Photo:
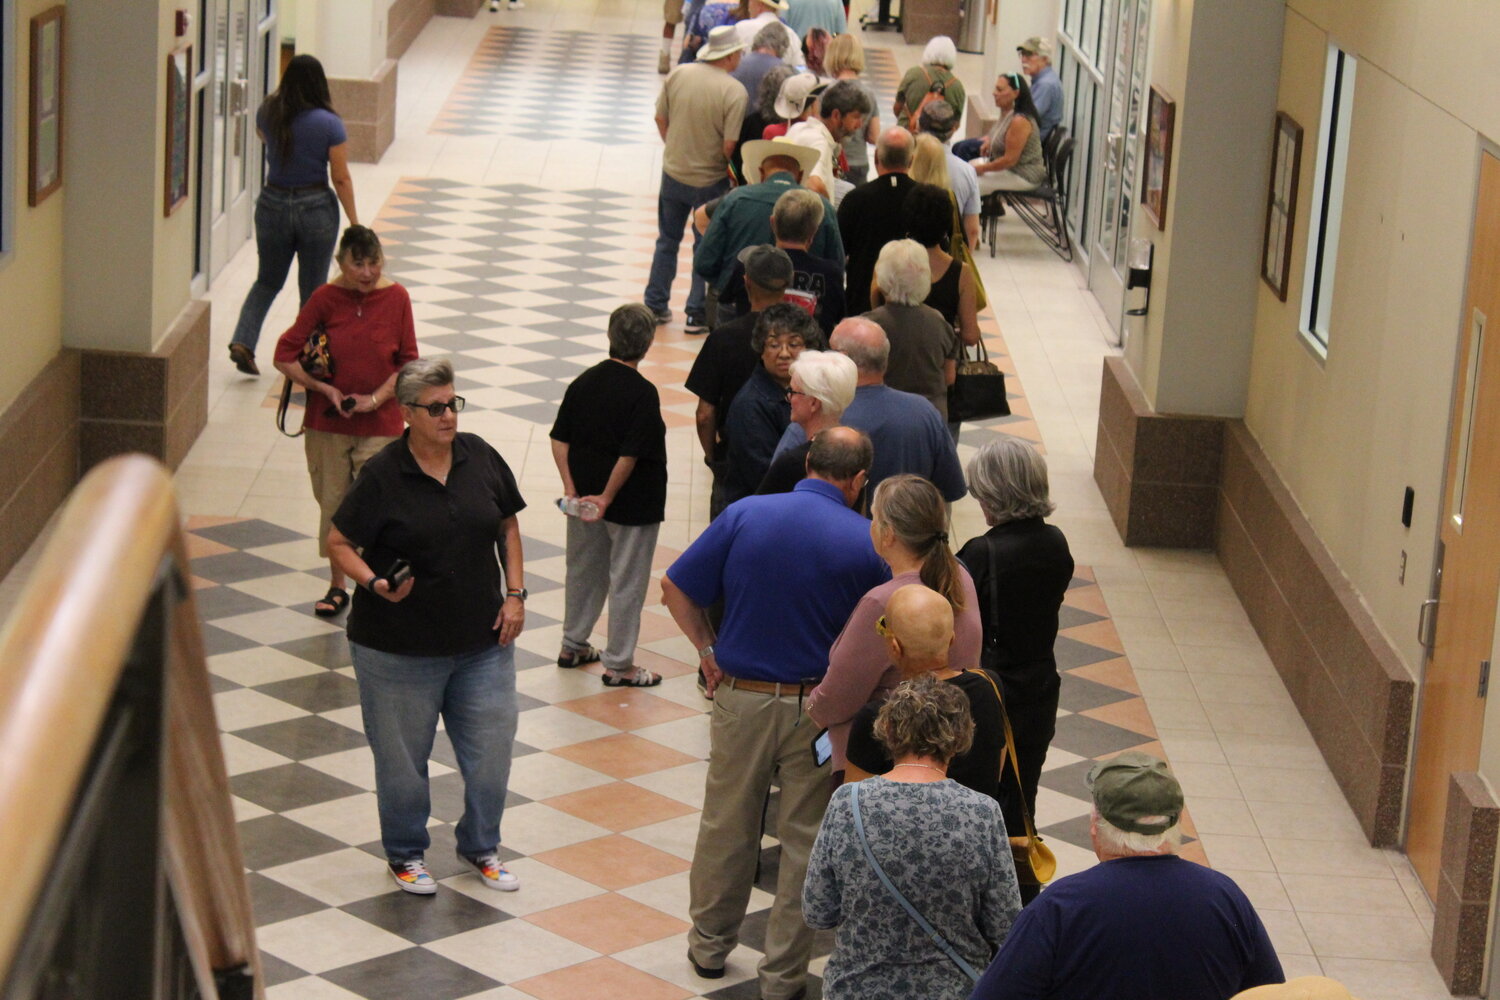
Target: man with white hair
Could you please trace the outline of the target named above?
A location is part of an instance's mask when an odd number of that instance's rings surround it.
[[[1183,793],[1164,761],[1134,750],[1094,765],[1088,775],[1094,806],[1090,824],[1092,845],[1101,864],[1056,881],[1022,911],[1005,942],[972,994],[972,1000],[1041,1000],[1045,998],[1133,1000],[1226,1000],[1245,989],[1284,981],[1283,972],[1263,924],[1243,892],[1228,876],[1179,857]]]
[[[848,357],[856,367],[857,379],[854,397],[842,416],[843,423],[867,433],[875,449],[868,479],[871,492],[884,478],[905,472],[933,481],[947,502],[956,502],[966,494],[965,478],[957,456],[955,444],[933,406],[921,396],[891,388],[884,382],[889,359],[889,342],[881,327],[866,317],[851,317],[841,322],[831,333],[830,348]],[[778,443],[773,464],[787,451],[807,441],[802,427],[795,423],[789,426]]]
[[[1053,130],[1061,122],[1064,108],[1064,97],[1062,85],[1051,63],[1052,46],[1039,36],[1032,36],[1016,48],[1023,70],[1031,80],[1031,96],[1037,112],[1041,139],[1045,141]]]
[[[914,240],[904,239],[885,244],[875,264],[875,284],[885,304],[867,313],[867,317],[881,326],[890,340],[890,358],[887,381],[892,387],[918,394],[929,400],[946,422],[948,416],[947,387],[955,381],[957,360],[962,352],[962,342],[952,327],[937,310],[923,303],[932,287],[928,252]]]
[[[854,362],[842,354],[830,351],[804,351],[791,365],[791,381],[787,392],[791,409],[791,422],[802,430],[806,440],[800,445],[778,452],[756,492],[762,494],[791,492],[806,475],[806,459],[812,438],[825,429],[836,426],[855,395],[858,373]]]
[[[912,114],[920,109],[928,93],[936,93],[961,117],[964,111],[965,93],[963,85],[953,72],[957,59],[957,52],[951,37],[939,35],[932,38],[925,47],[920,64],[907,72],[898,85],[893,109],[898,126],[911,129],[914,124],[911,120]]]
[[[750,46],[761,29],[765,26],[775,24],[780,26],[788,38],[788,47],[782,59],[788,65],[795,68],[803,64],[803,53],[800,40],[795,31],[782,21],[780,15],[788,10],[787,0],[748,0],[748,17],[734,25],[740,39],[746,47]]]

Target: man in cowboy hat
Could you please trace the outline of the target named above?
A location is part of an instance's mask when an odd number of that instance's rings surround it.
[[[1016,47],[1023,70],[1031,80],[1031,96],[1037,111],[1041,139],[1045,140],[1062,119],[1064,102],[1062,85],[1051,63],[1052,46],[1039,36],[1033,36]]]
[[[740,251],[747,247],[775,242],[770,220],[775,206],[783,193],[801,187],[800,181],[816,164],[818,152],[808,147],[779,139],[747,141],[742,151],[746,180],[757,179],[728,193],[714,208],[694,254],[694,277],[711,282],[716,293],[722,291],[733,274]],[[836,216],[831,206],[825,199],[823,217],[807,250],[815,256],[842,262],[844,252]],[[699,212],[700,225],[705,213]]]
[[[787,0],[749,0],[748,7],[749,16],[735,25],[740,40],[747,47],[752,44],[758,32],[767,24],[780,24],[788,36],[788,47],[783,57],[786,64],[795,68],[801,66],[804,60],[801,41],[796,32],[782,21],[780,15],[788,9]]]
[[[731,25],[713,29],[696,62],[677,66],[668,76],[656,103],[655,121],[665,144],[658,205],[659,231],[644,300],[660,323],[670,322],[669,298],[684,230],[694,209],[728,190],[727,166],[738,140],[746,103],[746,91],[730,74],[737,68],[744,46]],[[693,276],[686,306],[688,325],[703,323],[705,289],[703,280]]]
[[[1228,876],[1179,857],[1183,791],[1164,761],[1139,751],[1129,751],[1093,765],[1088,776],[1094,806],[1089,829],[1099,865],[1056,881],[1023,910],[997,956],[975,988],[971,1000],[1110,997],[1114,1000],[1225,1000],[1248,988],[1285,981],[1283,972],[1263,924],[1243,892]]]

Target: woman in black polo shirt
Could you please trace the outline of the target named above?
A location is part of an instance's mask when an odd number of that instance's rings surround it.
[[[362,587],[355,594],[348,630],[366,734],[374,756],[382,841],[393,878],[404,891],[427,895],[437,887],[424,861],[430,805],[426,767],[440,713],[452,743],[465,786],[464,813],[456,828],[458,854],[490,888],[509,891],[520,887],[498,858],[499,825],[506,795],[517,716],[513,644],[524,622],[523,556],[517,513],[525,506],[506,461],[480,437],[457,432],[457,414],[465,401],[453,392],[451,363],[420,358],[402,367],[395,389],[408,430],[366,464],[334,516],[328,544],[335,563]]]

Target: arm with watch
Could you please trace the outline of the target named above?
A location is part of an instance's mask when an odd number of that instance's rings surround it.
[[[518,519],[514,514],[501,521],[499,541],[503,555],[502,568],[505,578],[505,596],[494,624],[499,633],[498,641],[501,646],[510,645],[520,633],[524,625],[525,610],[524,603],[528,595],[524,582],[522,542]]]
[[[347,577],[357,582],[359,586],[393,603],[402,601],[409,595],[414,584],[409,565],[405,560],[398,560],[388,571],[389,576],[377,572],[362,558],[353,543],[334,525],[330,530],[327,542],[330,558]]]
[[[708,693],[712,696],[723,675],[716,662],[714,654],[715,633],[709,621],[706,609],[698,605],[672,581],[668,574],[662,577],[663,601],[681,631],[696,646]]]

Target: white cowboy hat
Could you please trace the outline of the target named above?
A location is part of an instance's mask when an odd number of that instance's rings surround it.
[[[711,29],[706,42],[699,50],[696,58],[701,62],[711,62],[721,59],[745,48],[745,44],[739,37],[734,25],[722,25]]]
[[[763,160],[775,156],[785,156],[796,160],[803,176],[807,175],[820,160],[819,150],[779,137],[772,140],[754,140],[746,142],[741,149],[744,174],[748,184],[760,183]]]

